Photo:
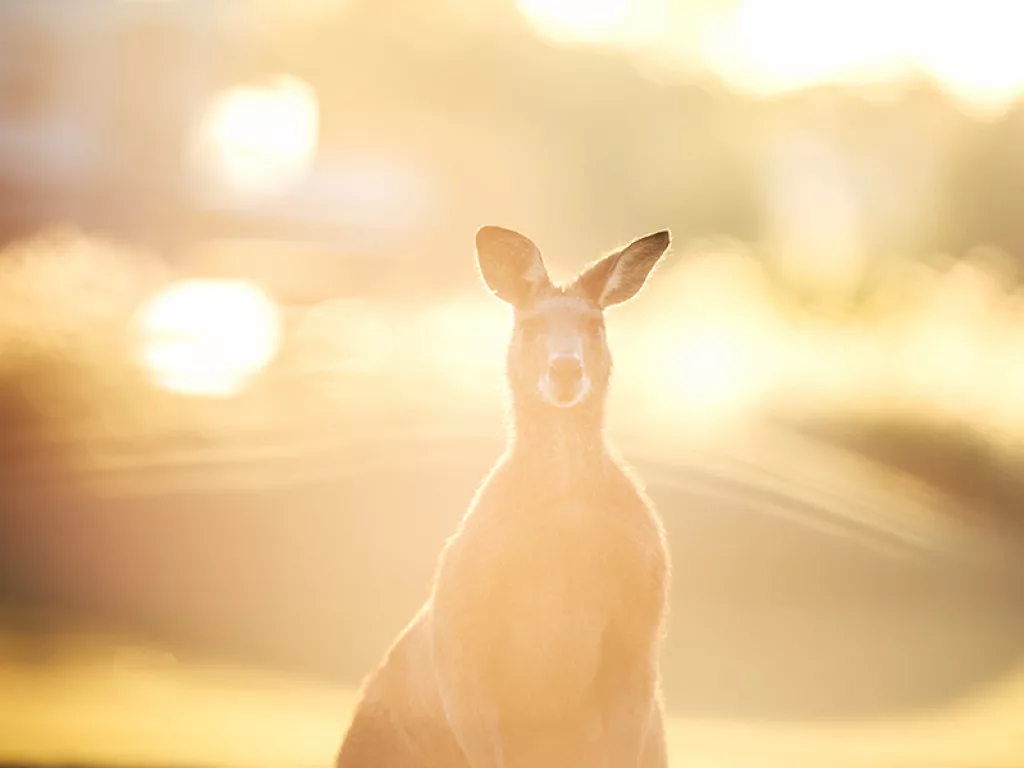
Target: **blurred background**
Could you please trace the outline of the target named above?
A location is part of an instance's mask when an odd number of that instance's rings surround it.
[[[427,595],[436,556],[504,442],[502,360],[512,317],[478,282],[471,235],[484,222],[520,229],[540,245],[554,278],[566,278],[614,245],[668,226],[675,246],[639,299],[609,314],[609,336],[617,366],[609,408],[609,435],[646,481],[669,530],[676,575],[663,666],[673,766],[1024,766],[1024,215],[1024,4],[1009,0],[0,0],[0,760],[13,765],[330,766],[360,684]]]

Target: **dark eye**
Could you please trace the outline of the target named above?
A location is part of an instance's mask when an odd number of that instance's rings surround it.
[[[601,318],[597,316],[594,317],[589,317],[584,320],[584,329],[589,334],[596,334],[600,332],[604,326]]]

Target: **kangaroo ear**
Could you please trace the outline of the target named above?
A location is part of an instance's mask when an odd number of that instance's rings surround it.
[[[475,241],[478,262],[481,274],[486,284],[495,295],[514,306],[523,307],[540,288],[551,284],[538,248],[530,239],[512,230],[494,226],[484,226],[477,231]]]
[[[654,266],[670,245],[670,233],[666,230],[637,239],[625,247],[603,258],[584,270],[577,279],[577,283],[590,298],[603,308],[623,302],[633,297],[641,289]]]

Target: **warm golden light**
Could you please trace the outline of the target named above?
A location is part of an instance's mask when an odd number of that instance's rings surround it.
[[[478,389],[485,392],[493,391],[505,364],[505,341],[510,333],[510,321],[504,309],[491,300],[474,298],[451,301],[432,308],[416,320],[420,335],[417,342],[435,372],[461,389]]]
[[[516,0],[517,5],[525,17],[546,37],[559,42],[610,43],[640,44],[649,42],[662,32],[667,18],[667,0]]]
[[[913,55],[919,66],[943,84],[947,91],[969,109],[983,117],[996,117],[1024,92],[1024,48],[1020,43],[1020,31],[1024,26],[1024,4],[1010,0],[977,0],[970,2],[922,4],[921,0],[913,31]]]
[[[252,6],[254,14],[269,25],[316,23],[335,17],[346,10],[349,4],[346,0],[253,0]]]
[[[767,364],[767,350],[764,341],[750,328],[722,322],[699,323],[684,329],[668,342],[666,359],[666,369],[663,374],[667,398],[692,421],[696,419],[711,422],[725,420],[746,414],[759,403],[759,398],[772,386],[774,372]]]
[[[888,28],[877,26],[871,2],[851,4],[810,0],[745,0],[711,27],[705,43],[705,54],[716,71],[734,86],[762,95],[769,95],[827,82],[857,81],[889,63],[889,38],[884,31]]]
[[[629,685],[629,647],[650,639],[664,598],[660,662],[639,674],[663,693],[666,765],[704,768],[1024,768],[1024,0],[0,0],[0,766],[305,768],[336,763],[365,691],[384,693],[382,727],[460,754],[436,688],[433,635],[474,667],[474,642],[485,684],[475,693],[540,733],[536,751],[506,768],[610,767],[644,735],[627,712],[608,734],[590,704],[617,696],[635,711],[643,686]],[[484,610],[460,627],[446,588],[426,617],[438,631],[390,644],[429,597],[439,561],[467,554],[481,566],[443,581],[470,605],[483,594],[517,615],[510,642],[493,636]],[[647,490],[661,524],[624,496],[612,450]],[[661,537],[678,564],[665,595],[648,594]],[[385,732],[358,768],[389,768],[402,751]],[[484,524],[478,548],[446,548],[451,533]],[[400,672],[366,686],[389,646]]]
[[[167,390],[187,395],[228,396],[236,393],[275,356],[280,342],[280,321],[277,309],[261,290],[248,282],[229,280],[186,280],[170,286],[143,307],[138,319],[141,336],[141,361],[156,383]]]
[[[1024,56],[1014,34],[1024,23],[1024,5],[1002,0],[936,3],[920,0],[745,0],[708,27],[703,46],[703,57],[715,71],[734,87],[760,95],[772,95],[825,83],[869,84],[921,72],[935,78],[944,89],[968,108],[981,114],[998,114],[1024,91]]]
[[[308,374],[313,372],[343,374],[378,372],[391,362],[398,340],[395,330],[395,319],[379,307],[366,300],[343,298],[328,301],[304,311],[295,323],[293,342],[301,357],[301,369]]]
[[[198,160],[203,181],[213,183],[232,198],[253,198],[286,192],[302,178],[314,159],[318,141],[318,102],[312,89],[300,81],[289,78],[280,78],[270,85],[262,87],[248,86],[229,89],[216,100],[201,127],[198,144]]]

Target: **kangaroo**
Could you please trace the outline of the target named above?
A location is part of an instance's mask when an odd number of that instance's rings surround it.
[[[612,366],[604,330],[604,309],[634,297],[671,241],[667,230],[641,238],[590,265],[565,286],[552,283],[536,244],[515,231],[486,225],[475,234],[479,270],[489,290],[513,307],[515,322],[507,357],[512,422],[507,450],[477,492],[469,510],[443,548],[428,601],[399,636],[367,683],[337,757],[336,768],[663,768],[667,765],[658,659],[667,607],[670,567],[662,523],[638,482],[609,446],[604,435],[604,405]]]

